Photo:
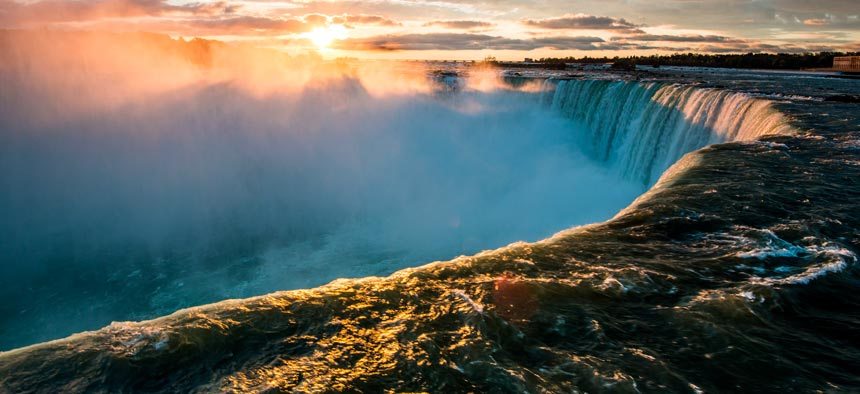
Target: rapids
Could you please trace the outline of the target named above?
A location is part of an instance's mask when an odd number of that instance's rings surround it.
[[[790,75],[667,68],[634,75],[589,73],[502,83],[477,71],[462,79],[446,74],[427,90],[379,93],[365,76],[326,80],[324,84],[279,94],[277,89],[251,92],[233,83],[198,83],[108,107],[92,115],[88,103],[47,102],[34,114],[32,104],[46,88],[6,70],[0,93],[3,339],[7,348],[94,328],[113,320],[153,318],[157,313],[192,306],[146,322],[114,322],[107,327],[0,353],[0,392],[301,391],[586,392],[855,391],[860,388],[855,366],[860,362],[857,250],[860,250],[860,119],[853,105],[825,102],[826,95],[860,93],[860,83],[805,76],[796,84]],[[389,275],[339,280],[321,286],[199,305],[226,297],[244,297],[277,289],[308,288],[344,276]],[[86,282],[93,294],[73,292]],[[442,262],[422,263],[492,249]],[[81,97],[104,98],[84,89]]]
[[[546,80],[536,92],[496,88],[489,91],[471,90],[469,81],[446,79],[443,85],[457,87],[440,95],[411,94],[405,97],[372,97],[359,80],[347,79],[303,91],[300,98],[275,94],[261,103],[231,85],[197,87],[88,118],[65,121],[60,129],[26,125],[33,112],[21,108],[3,119],[2,177],[7,191],[2,205],[6,242],[1,245],[7,302],[0,330],[6,348],[100,327],[117,320],[147,319],[182,308],[230,298],[242,298],[279,290],[318,286],[338,278],[386,275],[402,268],[473,253],[521,240],[536,241],[568,227],[606,220],[628,204],[683,154],[713,143],[787,132],[789,128],[768,102],[737,93],[659,83],[583,80]]]

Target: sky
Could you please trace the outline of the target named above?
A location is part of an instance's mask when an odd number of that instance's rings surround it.
[[[0,29],[46,29],[156,32],[184,38],[199,37],[271,47],[291,53],[315,52],[327,58],[345,57],[399,59],[475,60],[493,56],[501,60],[572,56],[619,56],[693,52],[716,53],[838,51],[860,51],[860,0],[496,0],[246,0],[0,0]]]

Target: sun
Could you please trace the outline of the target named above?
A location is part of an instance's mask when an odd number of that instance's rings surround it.
[[[332,44],[334,40],[346,38],[346,28],[342,25],[331,25],[326,27],[317,28],[312,31],[305,34],[305,38],[309,39],[314,45],[320,49],[326,49]]]

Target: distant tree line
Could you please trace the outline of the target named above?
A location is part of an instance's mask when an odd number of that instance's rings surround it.
[[[860,52],[820,52],[816,53],[790,54],[786,53],[771,54],[765,53],[729,54],[711,54],[681,53],[669,55],[633,56],[625,57],[587,57],[542,58],[533,60],[541,64],[556,65],[570,63],[613,63],[658,66],[689,66],[727,68],[778,69],[825,68],[832,67],[834,56],[859,56]]]

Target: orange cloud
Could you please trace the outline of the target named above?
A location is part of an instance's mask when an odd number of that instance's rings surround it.
[[[335,24],[354,25],[368,25],[391,26],[399,26],[403,24],[391,19],[378,15],[353,15],[345,14],[340,16],[336,16],[331,19],[331,22]]]
[[[307,32],[324,23],[315,18],[293,19],[288,19],[246,16],[237,16],[228,18],[214,19],[197,19],[183,22],[178,24],[179,27],[184,27],[188,28],[189,32],[221,34],[246,35],[275,35]]]
[[[807,19],[803,20],[803,24],[807,26],[823,26],[829,24],[830,21],[826,19],[819,19],[814,18],[810,19]]]
[[[527,19],[522,21],[524,25],[546,29],[569,29],[592,30],[617,30],[638,31],[640,26],[631,23],[622,18],[620,19],[602,16],[597,16],[582,14],[568,14],[561,17],[542,19]]]
[[[508,50],[530,50],[540,48],[548,48],[564,50],[574,49],[579,50],[591,50],[602,49],[594,44],[604,42],[604,40],[598,37],[573,36],[520,39],[480,34],[432,33],[426,34],[386,35],[373,37],[339,40],[332,46],[338,49],[353,50],[374,50],[381,51],[404,50],[478,50],[485,49]]]
[[[495,26],[493,23],[483,21],[469,20],[439,20],[425,23],[424,26],[434,26],[443,27],[449,29],[462,29],[467,30],[472,29],[489,28]]]
[[[33,3],[21,3],[6,1],[0,3],[0,21],[18,23],[40,23],[90,21],[107,18],[174,15],[207,15],[230,14],[236,11],[238,7],[225,2],[203,3],[195,3],[184,5],[172,5],[163,0],[103,0],[93,1],[75,0],[71,1],[59,0],[47,0]]]

